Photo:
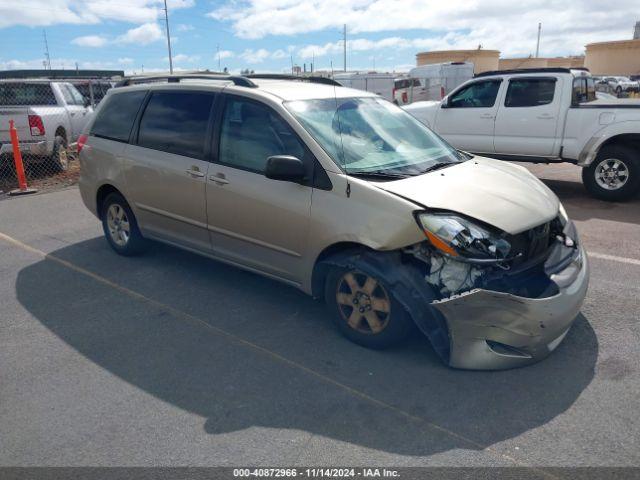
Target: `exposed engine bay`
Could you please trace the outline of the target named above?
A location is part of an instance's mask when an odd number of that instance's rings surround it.
[[[483,263],[444,254],[427,240],[404,250],[423,264],[424,278],[440,299],[479,288],[512,293],[531,298],[554,294],[555,286],[548,280],[555,261],[548,262],[552,254],[565,259],[571,257],[577,249],[575,229],[571,223],[564,223],[557,218],[549,222],[508,238],[511,248],[511,256],[501,261]]]

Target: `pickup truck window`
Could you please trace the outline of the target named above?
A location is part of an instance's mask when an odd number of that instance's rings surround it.
[[[128,142],[131,130],[135,120],[138,111],[146,95],[146,91],[135,91],[133,92],[120,93],[110,96],[106,101],[107,103],[99,110],[91,131],[91,135],[123,142]]]
[[[489,80],[483,81],[475,82],[463,88],[454,94],[450,99],[448,103],[448,108],[471,108],[492,107],[495,103],[501,80]]]
[[[0,85],[0,105],[5,106],[30,106],[57,105],[57,101],[49,83],[21,83],[17,82],[11,83],[6,83],[2,82]]]
[[[583,103],[589,102],[596,100],[595,83],[593,78],[587,77],[579,77],[574,79],[573,83],[572,102],[573,105],[577,105]]]
[[[556,83],[556,78],[534,78],[529,79],[514,79],[510,80],[505,100],[505,107],[531,107],[550,104],[553,100]]]
[[[81,94],[77,91],[73,85],[69,84],[60,84],[60,88],[65,99],[65,102],[69,105],[78,105],[83,106],[84,104],[83,98]]]

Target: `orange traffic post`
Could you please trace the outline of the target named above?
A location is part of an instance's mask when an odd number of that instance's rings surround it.
[[[34,193],[38,190],[28,188],[27,185],[23,162],[20,150],[17,131],[14,125],[14,120],[10,120],[10,134],[13,150],[14,161],[19,187],[20,188],[9,192],[9,195],[17,195]]]

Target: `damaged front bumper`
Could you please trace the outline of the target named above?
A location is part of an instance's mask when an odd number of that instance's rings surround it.
[[[561,342],[576,318],[587,292],[589,276],[589,268],[586,255],[582,247],[577,247],[565,258],[560,269],[553,269],[548,278],[554,285],[553,294],[539,298],[529,298],[506,292],[476,289],[440,300],[434,301],[430,304],[444,316],[449,332],[450,349],[449,354],[449,365],[456,368],[471,369],[503,369],[517,367],[537,362],[551,353]]]

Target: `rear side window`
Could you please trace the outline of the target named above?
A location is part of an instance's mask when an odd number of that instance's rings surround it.
[[[544,105],[552,103],[554,96],[555,87],[556,83],[555,79],[549,79],[541,78],[539,79],[514,79],[510,80],[505,100],[505,107],[531,107]]]
[[[449,102],[449,108],[472,108],[493,107],[500,87],[501,80],[490,80],[488,81],[481,81],[473,83],[461,89],[452,96]]]
[[[57,102],[51,87],[49,83],[0,83],[0,105],[5,106],[27,106],[50,105],[56,105]]]
[[[135,91],[133,92],[119,93],[111,96],[106,102],[108,102],[99,111],[90,133],[95,136],[101,137],[123,142],[128,142],[130,133],[139,109],[146,95],[146,91]]]
[[[141,118],[138,137],[138,145],[148,148],[201,159],[204,157],[210,113],[214,99],[214,95],[201,92],[184,92],[154,92]]]
[[[579,77],[574,79],[573,85],[572,102],[573,105],[577,105],[583,103],[589,102],[596,100],[595,83],[592,77]]]

